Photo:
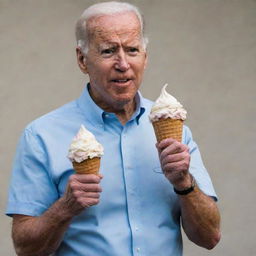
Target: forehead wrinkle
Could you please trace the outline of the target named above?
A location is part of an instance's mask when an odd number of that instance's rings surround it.
[[[141,41],[142,39],[142,34],[140,25],[139,21],[135,15],[135,19],[130,19],[128,24],[122,25],[121,27],[114,15],[112,19],[107,20],[107,23],[104,19],[104,16],[98,16],[100,17],[95,17],[90,20],[91,21],[87,23],[88,28],[89,42],[93,39],[99,42],[103,42],[118,43],[126,41],[131,41],[136,40]]]
[[[96,43],[109,44],[124,44],[124,45],[132,43],[133,44],[141,43],[141,36],[138,30],[139,29],[131,29],[128,31],[112,29],[110,29],[107,31],[100,26],[101,27],[95,28],[94,33],[92,33],[90,38],[95,40]]]

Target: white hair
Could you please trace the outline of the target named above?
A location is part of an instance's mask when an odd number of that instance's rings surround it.
[[[76,24],[75,32],[76,36],[77,46],[81,48],[84,54],[87,54],[88,50],[89,41],[87,28],[86,24],[89,19],[93,17],[106,15],[119,14],[117,13],[131,12],[135,13],[139,20],[141,28],[141,36],[143,48],[146,49],[148,41],[148,39],[145,35],[145,26],[144,21],[142,15],[137,7],[129,3],[124,2],[120,2],[113,1],[109,2],[106,2],[95,4],[84,10],[84,11],[81,16],[78,20]]]

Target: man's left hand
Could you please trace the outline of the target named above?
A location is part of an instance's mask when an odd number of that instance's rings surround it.
[[[186,189],[191,186],[191,177],[188,170],[189,169],[190,159],[189,149],[186,145],[181,143],[174,139],[169,138],[163,140],[159,143],[155,144],[158,150],[162,169],[166,177],[173,185],[177,190],[182,190]]]

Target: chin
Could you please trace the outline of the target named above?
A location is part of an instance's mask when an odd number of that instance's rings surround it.
[[[125,96],[122,97],[118,96],[120,97],[116,97],[112,100],[114,100],[114,104],[118,105],[119,106],[123,106],[132,102],[133,102],[134,96],[133,97],[129,96],[131,97]]]
[[[133,95],[119,95],[114,99],[118,102],[121,102],[128,103],[132,101],[133,101],[134,97],[135,99],[135,94],[131,94]]]

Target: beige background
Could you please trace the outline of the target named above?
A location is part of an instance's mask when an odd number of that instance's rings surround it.
[[[256,0],[135,0],[130,2],[139,6],[144,13],[147,23],[147,30],[150,40],[149,49],[150,59],[142,90],[143,94],[153,100],[158,96],[160,89],[165,82],[169,83],[169,91],[180,100],[189,112],[187,124],[192,128],[194,136],[200,147],[206,165],[211,175],[220,199],[219,206],[222,216],[222,240],[216,248],[210,252],[193,245],[185,238],[184,255],[193,256],[211,255],[240,256],[251,256],[256,255],[255,239],[256,235],[256,209],[255,205],[256,185],[256,170],[254,162],[256,153],[255,138],[256,125],[255,121],[256,71]],[[0,85],[1,152],[0,207],[2,213],[0,219],[0,255],[7,256],[15,255],[10,238],[11,219],[4,216],[8,184],[13,156],[18,138],[25,125],[35,118],[77,97],[80,93],[85,80],[76,65],[75,54],[74,23],[85,7],[97,1],[75,0],[19,0],[0,0],[0,70],[1,74]]]

